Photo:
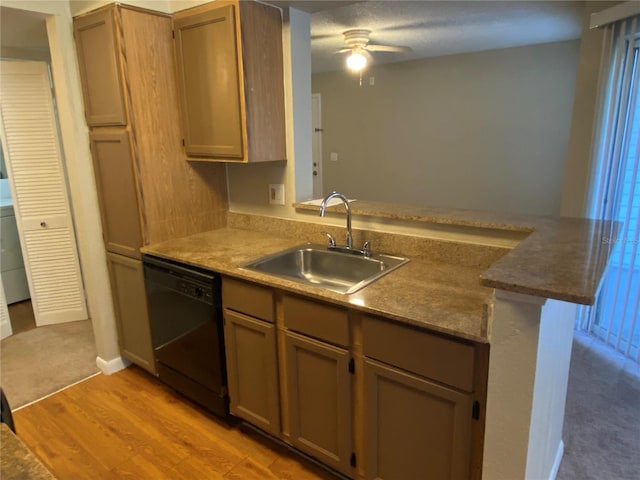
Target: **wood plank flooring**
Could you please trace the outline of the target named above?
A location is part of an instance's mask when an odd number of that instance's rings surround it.
[[[241,424],[228,425],[182,397],[137,367],[130,367],[111,376],[99,375],[13,413],[17,435],[58,479],[150,479],[193,480],[197,479],[252,480],[336,480],[333,475],[309,461],[270,441]]]

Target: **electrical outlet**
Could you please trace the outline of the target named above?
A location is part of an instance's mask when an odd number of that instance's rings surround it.
[[[330,155],[330,161],[334,161],[334,162],[338,161],[338,153],[336,152],[331,152]]]
[[[285,195],[284,184],[269,184],[269,203],[273,205],[285,205]]]

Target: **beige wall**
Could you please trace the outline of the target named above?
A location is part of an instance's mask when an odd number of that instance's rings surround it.
[[[589,30],[589,22],[591,13],[598,12],[621,2],[599,1],[586,2],[583,24],[583,33],[580,47],[578,69],[575,90],[575,100],[573,108],[572,121],[562,195],[561,212],[562,216],[584,216],[585,212],[591,173],[591,150],[598,89],[598,79],[602,46],[604,37],[602,30],[598,29]]]
[[[356,198],[423,205],[543,214],[559,214],[561,190],[569,135],[579,41],[570,41],[375,66],[365,73],[361,87],[357,77],[344,71],[313,75],[313,92],[322,95],[323,155],[323,177],[325,193],[336,189]],[[338,153],[338,162],[329,160],[330,152]],[[374,77],[375,85],[369,86],[369,77]]]
[[[0,46],[0,56],[4,58],[39,61],[43,61],[50,64],[51,59],[48,51],[44,51],[39,49],[23,48]]]

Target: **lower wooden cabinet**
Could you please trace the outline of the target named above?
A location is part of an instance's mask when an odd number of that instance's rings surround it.
[[[421,479],[436,480],[468,480],[471,453],[470,436],[472,417],[472,396],[443,386],[423,378],[369,359],[365,359],[364,375],[365,387],[365,465],[366,479],[389,480]]]
[[[115,315],[117,324],[119,343],[122,355],[136,364],[154,374],[156,373],[146,299],[143,265],[141,261],[113,253],[107,253],[107,259],[110,276]]]
[[[222,290],[225,320],[225,339],[231,412],[350,478],[373,480],[467,480],[480,477],[471,466],[481,447],[477,421],[482,393],[475,345],[370,315],[360,315],[345,308],[243,281],[224,277]]]
[[[280,413],[278,387],[275,325],[226,309],[224,313],[224,327],[230,407],[231,413],[246,420],[264,430],[275,435],[280,434]]]
[[[291,441],[293,445],[333,468],[347,474],[351,473],[350,457],[352,452],[351,380],[349,370],[349,351],[288,331],[285,335],[287,385]]]

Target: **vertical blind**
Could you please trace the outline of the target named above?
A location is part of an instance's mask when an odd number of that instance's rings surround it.
[[[608,219],[620,222],[620,228],[615,236],[603,238],[602,242],[613,244],[612,255],[595,305],[583,312],[577,323],[577,328],[586,331],[635,361],[640,362],[640,247],[640,179],[639,175],[640,135],[640,101],[638,101],[640,78],[640,14],[605,26],[605,40],[601,62],[599,101],[593,152],[594,172],[592,183],[589,215],[594,218]]]

